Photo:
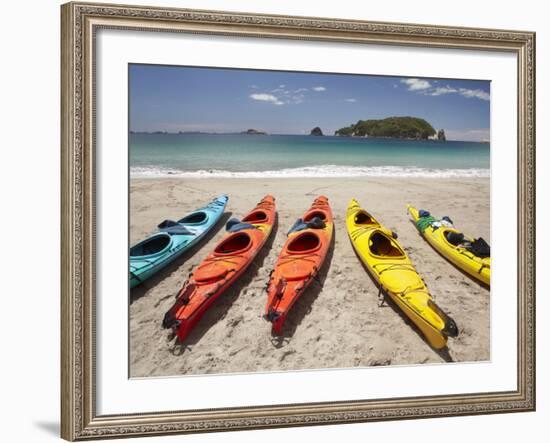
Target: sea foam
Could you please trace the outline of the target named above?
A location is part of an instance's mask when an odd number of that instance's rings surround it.
[[[355,177],[404,177],[433,178],[459,178],[490,177],[490,169],[473,168],[461,169],[438,169],[414,167],[382,166],[364,167],[329,165],[309,166],[297,168],[289,168],[277,170],[257,171],[230,171],[213,169],[209,170],[186,171],[176,169],[156,167],[132,167],[130,173],[132,178],[151,178],[174,177],[203,179],[212,178],[325,178],[334,177],[338,178]]]

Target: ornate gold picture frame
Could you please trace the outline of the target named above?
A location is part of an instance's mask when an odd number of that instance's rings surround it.
[[[82,3],[68,3],[61,7],[62,27],[62,98],[61,132],[62,148],[62,262],[61,345],[61,435],[68,440],[137,436],[328,424],[528,411],[535,410],[535,33],[527,32],[313,18]],[[517,340],[517,389],[512,391],[438,396],[242,407],[178,411],[162,411],[143,414],[100,415],[96,414],[95,325],[96,208],[95,129],[95,36],[98,29],[129,31],[181,33],[319,41],[335,43],[379,44],[430,48],[487,50],[514,53],[517,57],[518,168],[517,173],[518,198]]]

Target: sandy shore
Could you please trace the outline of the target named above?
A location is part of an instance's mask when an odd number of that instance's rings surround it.
[[[437,254],[418,233],[406,213],[406,203],[429,210],[436,215],[449,215],[463,232],[490,240],[490,179],[332,178],[292,179],[135,179],[131,181],[130,208],[130,238],[132,243],[142,240],[163,219],[176,219],[205,204],[214,196],[225,193],[231,196],[226,211],[237,219],[250,210],[264,194],[271,193],[277,198],[279,221],[265,247],[253,264],[237,283],[213,304],[182,346],[176,346],[161,325],[164,314],[174,302],[174,296],[190,272],[212,249],[214,245],[224,234],[223,224],[219,224],[203,242],[139,287],[132,290],[130,300],[130,373],[132,377],[367,366],[376,365],[479,361],[490,360],[490,293]],[[378,307],[378,290],[353,251],[345,229],[345,211],[350,197],[355,198],[387,227],[397,232],[401,242],[441,308],[454,318],[460,330],[459,338],[449,340],[448,351],[435,352],[423,339],[412,325],[393,306]],[[261,318],[266,300],[265,285],[290,226],[309,206],[315,197],[322,194],[328,196],[334,213],[335,227],[335,244],[321,272],[322,287],[315,282],[299,300],[288,317],[281,338],[271,337],[270,324]]]

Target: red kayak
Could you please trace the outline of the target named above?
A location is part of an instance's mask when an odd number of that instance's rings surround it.
[[[326,196],[320,196],[297,222],[289,232],[287,239],[272,272],[268,286],[268,298],[264,318],[272,323],[272,329],[275,334],[280,334],[284,322],[291,308],[312,281],[317,275],[325,259],[331,243],[333,232],[333,221],[332,212]]]
[[[179,341],[183,341],[211,304],[235,282],[241,274],[245,271],[264,245],[272,230],[276,217],[275,197],[267,194],[255,208],[240,221],[234,221],[227,235],[218,243],[214,249],[193,272],[177,295],[177,299],[174,305],[165,315],[163,321],[163,328],[171,328],[177,336]]]

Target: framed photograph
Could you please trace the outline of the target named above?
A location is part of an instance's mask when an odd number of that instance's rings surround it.
[[[481,29],[68,2],[62,10],[62,438],[73,440],[528,411],[535,410],[535,34],[527,31]]]

